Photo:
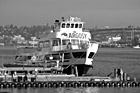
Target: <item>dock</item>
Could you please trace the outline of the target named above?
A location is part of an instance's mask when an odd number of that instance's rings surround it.
[[[113,79],[109,77],[92,76],[89,76],[77,77],[73,75],[43,75],[45,76],[41,75],[35,78],[34,76],[30,77],[30,81],[24,81],[24,79],[20,77],[16,78],[19,79],[14,81],[6,80],[4,82],[4,80],[0,82],[0,88],[46,88],[44,87],[48,88],[52,88],[65,87],[75,87],[73,88],[80,87],[140,87],[140,82],[138,81],[121,81],[117,79]]]

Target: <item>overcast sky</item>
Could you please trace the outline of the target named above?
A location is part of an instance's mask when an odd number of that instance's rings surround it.
[[[82,20],[86,22],[86,27],[90,27],[91,28],[97,25],[99,27],[104,28],[105,26],[114,27],[126,27],[129,25],[140,26],[140,0],[0,0],[0,25],[14,24],[19,26],[24,25],[24,26],[43,25],[47,23],[51,24],[49,25],[53,24],[53,23],[55,19],[60,19],[63,15],[63,17],[67,18],[70,16],[76,16],[82,18]]]

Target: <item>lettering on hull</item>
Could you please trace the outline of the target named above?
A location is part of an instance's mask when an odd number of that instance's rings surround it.
[[[62,33],[61,36],[65,36],[67,38],[73,38],[86,39],[87,38],[87,34],[83,33],[78,33],[75,31],[72,32],[74,33]]]

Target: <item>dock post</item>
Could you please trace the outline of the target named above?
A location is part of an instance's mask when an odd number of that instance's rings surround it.
[[[114,78],[117,79],[118,77],[118,72],[117,74],[118,70],[119,69],[114,69]]]
[[[127,76],[125,72],[123,74],[123,81],[126,81],[127,80]]]
[[[75,75],[78,76],[78,70],[76,65],[75,68]]]
[[[71,74],[74,74],[74,67],[75,66],[71,65]]]
[[[124,70],[120,69],[120,80],[123,81],[123,71]]]
[[[116,69],[115,68],[114,73],[116,79],[121,79],[119,80],[123,81],[123,73],[122,69]]]

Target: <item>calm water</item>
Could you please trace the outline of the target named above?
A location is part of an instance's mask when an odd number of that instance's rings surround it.
[[[24,88],[20,89],[15,88],[13,89],[0,89],[0,93],[140,93],[140,88],[101,88],[93,87],[95,88],[91,87],[87,87],[89,88],[32,88],[22,89]]]

